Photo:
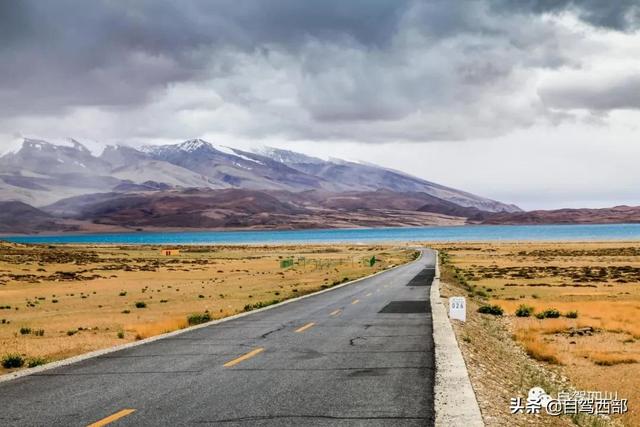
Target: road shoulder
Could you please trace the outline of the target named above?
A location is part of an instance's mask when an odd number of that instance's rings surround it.
[[[484,426],[481,413],[478,404],[461,351],[459,347],[445,307],[440,298],[439,281],[440,277],[438,263],[436,255],[436,273],[430,291],[430,297],[432,312],[436,367],[434,402],[436,416],[435,425],[440,426],[464,425],[469,426]]]

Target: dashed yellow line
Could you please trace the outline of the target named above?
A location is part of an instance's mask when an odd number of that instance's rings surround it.
[[[135,411],[135,409],[124,409],[91,424],[87,427],[101,427],[109,424],[117,420],[129,415]]]
[[[315,324],[315,322],[311,322],[295,330],[296,333],[300,333],[303,332],[308,329],[314,326]]]
[[[338,309],[334,310],[334,311],[330,313],[330,316],[335,316],[341,313],[341,310],[339,309]]]
[[[226,367],[231,367],[236,365],[241,362],[253,357],[258,354],[264,351],[264,348],[257,348],[237,358],[225,363],[223,366]]]
[[[360,300],[358,299],[356,299],[350,304],[354,305],[360,302]]]

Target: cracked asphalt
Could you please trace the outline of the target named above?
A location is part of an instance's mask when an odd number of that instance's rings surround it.
[[[422,271],[434,267],[435,254],[427,249],[421,258],[415,262],[344,287],[233,320],[6,382],[0,384],[1,401],[0,426],[66,426],[85,425],[146,425],[313,426],[414,426],[433,425],[434,353],[430,307],[428,299],[431,276]],[[412,280],[421,272],[425,280]],[[410,301],[428,301],[422,305]]]

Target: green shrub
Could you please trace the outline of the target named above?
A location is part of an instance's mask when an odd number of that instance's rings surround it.
[[[68,330],[67,333],[68,336],[72,336],[76,334],[79,331],[75,330]]]
[[[123,297],[127,295],[127,292],[125,291],[123,291],[119,293],[119,296]]]
[[[19,331],[21,335],[27,335],[31,333],[32,332],[31,328],[25,327],[21,327]]]
[[[480,307],[479,306],[478,312],[484,314],[489,314],[497,316],[502,316],[504,312],[504,311],[500,306],[496,305],[484,305]]]
[[[578,318],[578,312],[576,311],[568,311],[570,312],[565,313],[565,317],[573,319]]]
[[[45,333],[44,329],[39,329],[37,330],[32,331],[33,335],[43,337]]]
[[[124,310],[120,313],[125,314],[129,314],[130,312],[130,310],[126,309],[128,310]]]
[[[6,354],[2,359],[2,366],[7,369],[15,368],[19,368],[23,366],[25,362],[24,358],[21,355],[17,354]]]
[[[146,303],[142,301],[137,301],[139,302],[135,302],[135,307],[138,308],[146,308],[147,306],[147,304]]]
[[[195,325],[205,323],[211,321],[212,319],[209,313],[205,312],[206,313],[199,313],[191,314],[187,316],[188,324],[191,325]]]
[[[534,311],[533,307],[522,304],[516,309],[515,314],[518,317],[529,317],[532,315]]]
[[[27,365],[30,369],[31,368],[46,364],[49,361],[45,358],[39,357],[28,358]]]
[[[120,331],[117,333],[117,337],[120,339],[124,339],[125,336],[123,331]]]
[[[543,312],[545,318],[558,318],[560,317],[560,313],[557,309],[553,308],[549,308],[551,309],[548,309]]]
[[[560,313],[557,309],[553,308],[550,308],[536,314],[537,319],[554,318],[559,318],[561,314]]]

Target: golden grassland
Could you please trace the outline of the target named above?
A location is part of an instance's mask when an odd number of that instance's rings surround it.
[[[415,250],[378,245],[240,246],[197,246],[181,247],[178,255],[164,256],[156,246],[54,246],[22,245],[3,243],[0,247],[0,358],[10,354],[20,354],[28,363],[35,364],[67,357],[183,328],[188,325],[187,317],[194,313],[208,316],[214,320],[329,287],[377,272],[413,259]],[[375,256],[376,261],[371,267],[370,259]],[[0,373],[9,371],[0,366]]]
[[[451,275],[464,291],[482,304],[495,304],[504,309],[503,319],[513,338],[531,358],[560,369],[577,389],[603,391],[617,391],[621,397],[629,398],[629,413],[621,419],[626,425],[640,425],[640,391],[638,379],[640,375],[640,281],[640,242],[610,242],[582,243],[501,243],[437,245],[452,268]],[[515,311],[522,305],[533,308],[533,314],[528,317],[516,317]],[[555,308],[561,317],[539,319],[534,315]],[[574,319],[570,312],[578,312]]]

